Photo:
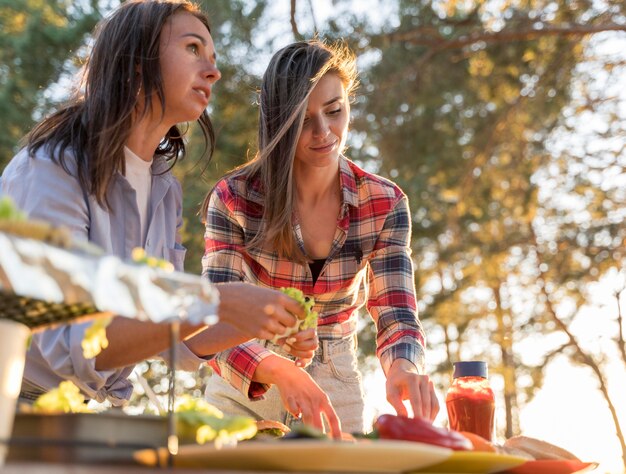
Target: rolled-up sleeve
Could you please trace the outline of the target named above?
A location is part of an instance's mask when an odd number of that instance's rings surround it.
[[[386,217],[383,228],[375,245],[373,255],[370,261],[367,308],[377,327],[377,355],[386,374],[393,362],[401,357],[414,363],[421,374],[424,370],[425,335],[417,314],[413,266],[410,247],[411,225],[409,208],[406,196],[401,195],[390,213]]]
[[[80,388],[86,396],[100,402],[108,400],[114,405],[120,405],[124,403],[130,398],[133,388],[128,378],[134,366],[108,371],[99,371],[95,369],[95,359],[87,359],[83,356],[81,343],[83,339],[85,331],[92,323],[77,323],[47,330],[33,335],[32,342],[28,352],[24,376],[27,382],[44,390],[48,390],[59,384],[58,378],[71,381]]]

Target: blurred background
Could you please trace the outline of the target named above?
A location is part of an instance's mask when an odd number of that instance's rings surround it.
[[[199,274],[204,231],[197,212],[200,202],[219,176],[254,154],[258,111],[256,91],[271,54],[296,38],[345,39],[358,55],[361,85],[355,98],[348,156],[367,169],[396,181],[409,196],[413,217],[413,252],[420,313],[428,336],[428,368],[442,397],[449,384],[453,361],[479,359],[489,362],[491,383],[497,394],[497,427],[499,440],[522,432],[568,448],[585,460],[602,462],[599,472],[624,473],[626,465],[626,314],[626,5],[623,1],[581,0],[357,0],[207,0],[200,2],[210,17],[222,78],[215,87],[209,111],[217,130],[216,152],[210,164],[202,157],[196,130],[191,126],[188,157],[174,168],[185,190],[186,271]],[[120,3],[114,0],[1,0],[0,9],[0,171],[17,151],[21,137],[40,119],[68,97],[90,41],[89,33],[101,17]],[[375,334],[370,320],[363,315],[360,342],[370,418],[393,409],[385,403],[383,377],[374,355]],[[153,362],[141,364],[137,369],[160,397],[168,390],[165,367]],[[201,397],[206,373],[181,375],[181,389]],[[139,410],[150,405],[139,384],[132,405]],[[444,399],[437,424],[446,425]]]

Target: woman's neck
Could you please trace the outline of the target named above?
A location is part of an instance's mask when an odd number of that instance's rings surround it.
[[[127,141],[126,146],[142,159],[146,161],[151,161],[158,146],[170,127],[160,124],[155,125],[147,120],[143,120],[133,125]]]
[[[310,167],[306,168],[298,167],[294,167],[294,176],[296,187],[296,198],[299,204],[304,204],[311,206],[319,203],[323,203],[340,195],[340,190],[339,167],[333,170],[326,168],[316,168]]]

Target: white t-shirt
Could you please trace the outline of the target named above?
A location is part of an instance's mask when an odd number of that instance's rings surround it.
[[[152,160],[146,161],[141,158],[125,146],[124,148],[126,161],[126,179],[136,192],[136,196],[140,219],[142,242],[144,246],[147,233],[147,224],[149,220],[149,216],[150,210],[149,205],[152,183],[152,176],[151,172]]]

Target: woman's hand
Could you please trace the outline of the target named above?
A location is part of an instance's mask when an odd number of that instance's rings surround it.
[[[299,332],[288,337],[279,339],[278,342],[286,352],[296,357],[295,364],[297,367],[306,368],[311,362],[319,345],[316,329],[315,328],[311,328]]]
[[[285,409],[295,417],[300,418],[302,422],[324,432],[324,418],[330,430],[331,436],[335,439],[341,439],[341,428],[339,419],[327,395],[306,371],[294,365],[292,361],[277,355],[271,355],[260,362],[256,370],[253,380],[276,385],[279,391]]]
[[[387,397],[388,402],[393,406],[399,416],[407,416],[407,410],[403,403],[404,399],[409,401],[412,408],[414,417],[421,417],[433,421],[439,411],[439,403],[436,396],[433,383],[427,375],[420,375],[413,363],[405,359],[397,359],[392,364],[388,372],[386,385]]]
[[[297,316],[304,316],[303,309],[299,303],[279,291],[260,287],[246,283],[234,282],[215,285],[220,294],[220,301],[218,312],[220,320],[230,324],[251,338],[270,340],[276,335],[284,335],[287,329],[295,325]]]

